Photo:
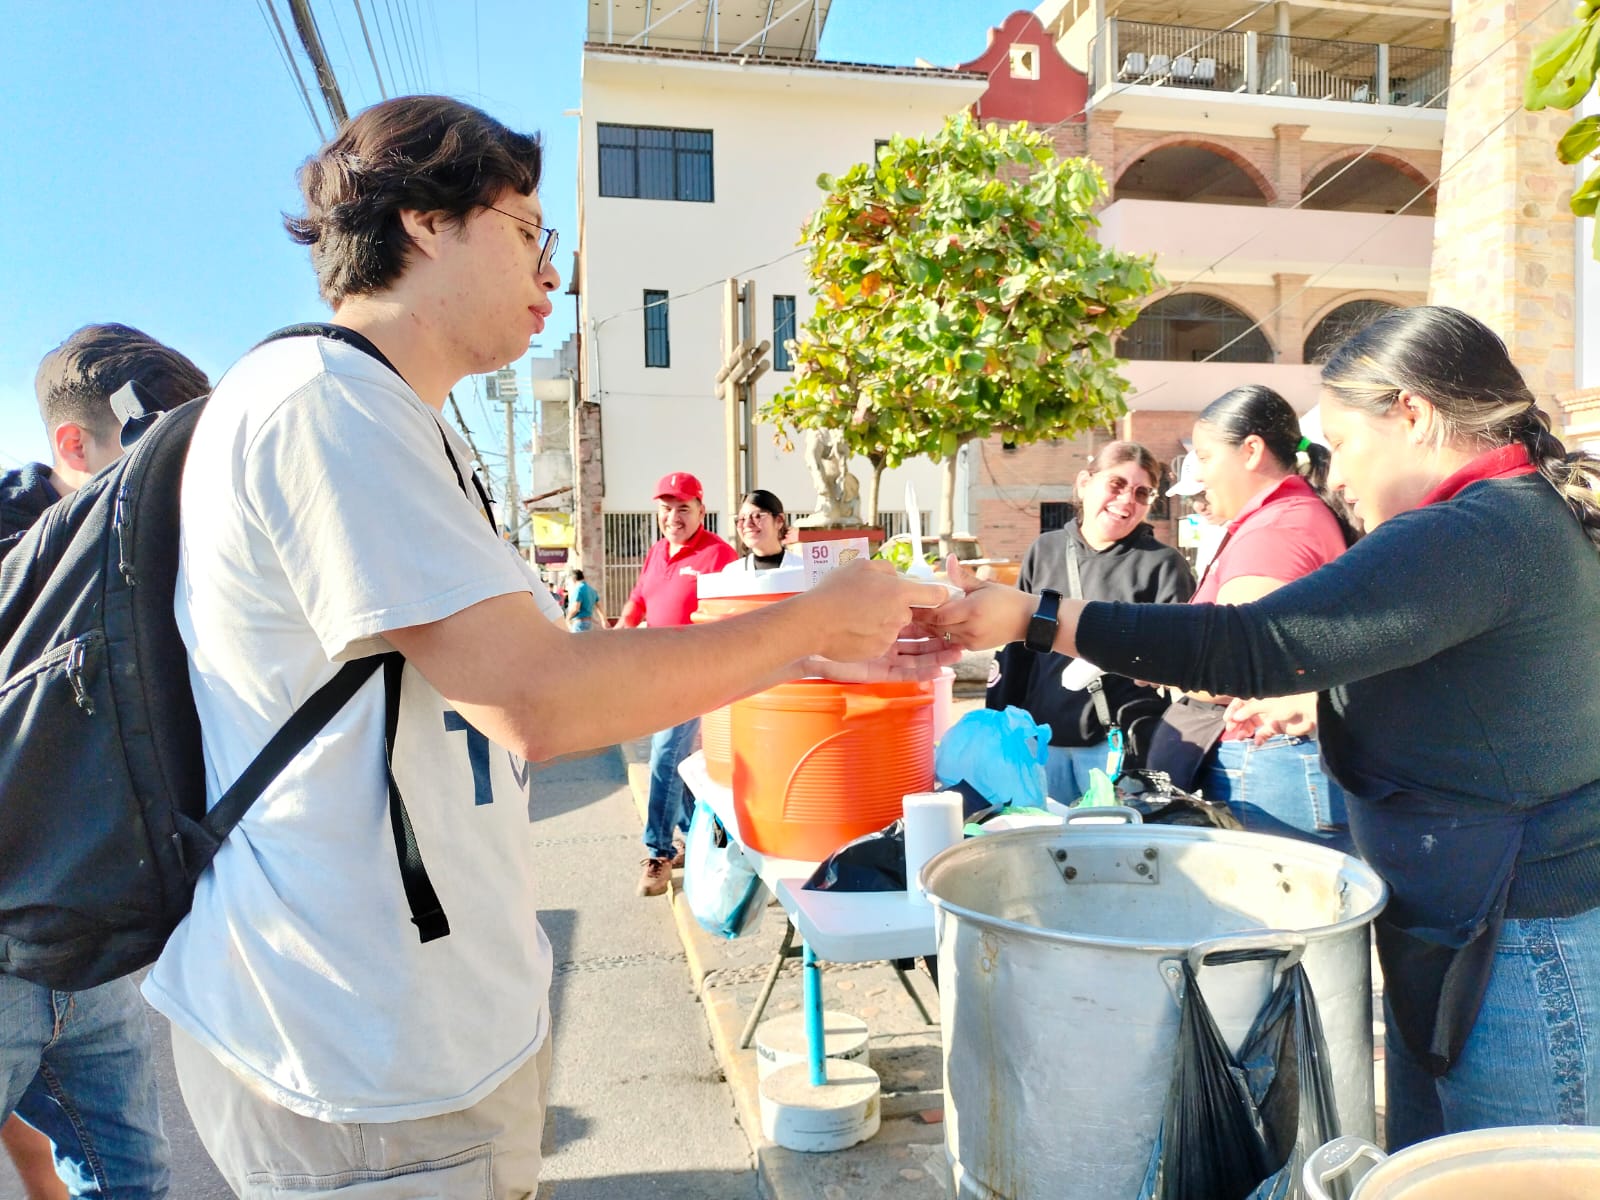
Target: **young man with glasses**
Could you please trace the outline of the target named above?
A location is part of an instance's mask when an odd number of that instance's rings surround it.
[[[470,450],[441,414],[451,386],[519,358],[547,320],[558,285],[538,194],[541,146],[454,99],[418,95],[386,101],[354,117],[300,172],[306,212],[286,223],[310,254],[337,329],[264,342],[226,373],[197,425],[183,480],[176,615],[188,650],[213,803],[280,726],[347,661],[394,649],[406,660],[397,690],[372,678],[264,792],[199,879],[193,906],[144,984],[146,996],[171,1019],[177,1072],[197,1131],[229,1183],[243,1195],[353,1194],[371,1200],[434,1196],[531,1197],[537,1187],[550,1053],[551,948],[538,923],[528,812],[536,802],[528,762],[614,743],[677,723],[807,668],[857,675],[926,676],[940,656],[891,650],[912,606],[938,604],[945,592],[870,570],[834,572],[819,588],[760,614],[699,627],[574,636],[546,618],[542,582],[494,528],[468,476]],[[392,773],[450,931],[422,941],[401,884],[383,759],[392,728]],[[604,704],[572,705],[573,694],[605,697]]]

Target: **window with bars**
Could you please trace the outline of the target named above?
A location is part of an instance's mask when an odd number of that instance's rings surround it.
[[[1235,363],[1265,363],[1274,361],[1273,351],[1265,336],[1246,314],[1225,301],[1201,294],[1185,293],[1163,298],[1146,307],[1120,337],[1116,351],[1123,359],[1151,361],[1215,361]]]
[[[789,372],[793,370],[793,364],[786,342],[796,336],[796,298],[792,295],[773,295],[773,332],[772,345],[773,367],[774,371]]]
[[[599,152],[599,192],[602,197],[612,197],[707,202],[714,201],[713,131],[625,125],[600,124],[597,129]]]
[[[1040,534],[1064,528],[1075,518],[1075,506],[1071,501],[1045,501],[1040,504]]]
[[[666,368],[670,366],[670,345],[668,325],[668,293],[663,290],[648,290],[644,290],[644,350],[646,367]]]

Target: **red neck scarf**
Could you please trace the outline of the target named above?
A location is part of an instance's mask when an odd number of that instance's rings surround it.
[[[1536,471],[1526,448],[1519,443],[1513,443],[1481,454],[1442,481],[1421,500],[1419,507],[1449,500],[1471,484],[1479,481],[1528,475]]]

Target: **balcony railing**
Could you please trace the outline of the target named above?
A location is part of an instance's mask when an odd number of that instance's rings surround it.
[[[1343,103],[1384,104],[1444,108],[1450,61],[1448,50],[1339,41],[1231,30],[1227,31],[1112,19],[1091,51],[1095,91],[1109,84],[1131,84],[1294,97]]]

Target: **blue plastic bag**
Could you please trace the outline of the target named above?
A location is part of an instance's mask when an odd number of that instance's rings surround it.
[[[764,907],[765,890],[754,869],[708,805],[702,802],[696,805],[685,841],[684,895],[697,922],[710,933],[729,939],[739,938],[756,925]]]
[[[1043,808],[1047,792],[1046,762],[1052,729],[1047,725],[1037,724],[1026,710],[1010,705],[1002,710],[979,709],[969,712],[945,733],[936,750],[935,773],[942,786],[955,787],[965,782],[993,805]]]

